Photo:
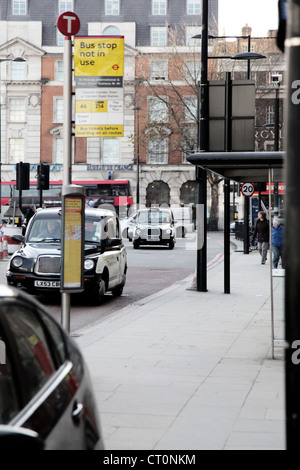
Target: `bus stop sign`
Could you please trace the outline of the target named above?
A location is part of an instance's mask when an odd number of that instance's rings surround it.
[[[58,17],[57,22],[57,26],[62,35],[69,36],[73,36],[77,34],[79,32],[80,28],[80,21],[78,16],[73,12],[68,11],[63,13]]]

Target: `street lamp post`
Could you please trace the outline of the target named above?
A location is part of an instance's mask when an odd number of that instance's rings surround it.
[[[267,57],[261,54],[248,51],[249,52],[239,53],[232,56],[231,55],[231,59],[236,60],[247,60],[247,79],[250,79],[250,61],[253,60],[266,58]],[[250,41],[248,44],[248,49],[250,49]]]
[[[1,130],[2,132],[1,125],[1,112],[2,108],[1,99],[1,87],[0,90],[0,213],[1,215],[2,201],[2,145],[2,141]],[[16,57],[14,58],[6,58],[0,59],[0,88],[1,86],[1,63],[4,62],[10,61],[11,62],[15,61],[16,62],[25,62],[26,60],[25,58],[21,57]]]
[[[226,58],[236,60],[247,60],[248,64],[247,71],[247,78],[250,79],[250,60],[261,59],[266,57],[264,55],[256,53],[251,53],[251,35],[247,36],[248,42],[248,52],[237,54],[233,56],[224,56],[208,57],[208,39],[219,38],[208,34],[208,0],[202,0],[202,33],[197,35],[193,36],[194,39],[201,38],[201,71],[199,112],[198,121],[198,147],[199,151],[209,151],[209,96],[207,71],[208,59],[219,59]],[[197,291],[207,292],[207,269],[206,265],[207,255],[207,246],[206,242],[207,230],[207,224],[206,207],[207,203],[206,184],[206,170],[200,168],[196,168],[196,176],[199,191],[198,200],[199,207],[203,207],[203,223],[201,228],[202,238],[200,235],[200,222],[197,223],[197,256],[196,281]],[[244,232],[244,240],[249,238],[249,226],[247,222]],[[225,260],[230,258],[226,256],[229,251],[229,244],[224,242]],[[225,283],[225,292],[229,294],[229,285]],[[244,250],[244,253],[249,253],[249,242]],[[229,181],[227,181],[226,186],[229,192]],[[227,264],[227,274],[229,274],[229,264]],[[226,199],[229,204],[228,196]]]
[[[139,185],[140,187],[139,178],[139,111],[142,109],[138,106],[137,106],[132,109],[136,111],[137,121],[136,120],[137,125],[137,136],[136,155],[137,172],[136,193],[136,202],[137,206],[139,206],[140,200],[140,191]]]
[[[250,61],[252,60],[265,58],[265,56],[261,54],[253,52],[251,52],[251,39],[267,39],[269,38],[259,37],[252,38],[251,35],[239,36],[218,36],[208,35],[209,39],[247,39],[247,52],[239,53],[232,56],[214,57],[208,57],[209,59],[224,58],[229,58],[235,60],[247,60],[247,79],[250,79]]]

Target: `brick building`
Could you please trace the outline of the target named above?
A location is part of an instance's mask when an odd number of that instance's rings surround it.
[[[146,0],[139,2],[132,0],[88,0],[84,2],[73,0],[55,0],[50,11],[42,2],[34,0],[3,0],[1,4],[0,21],[1,25],[0,40],[0,59],[11,59],[2,64],[1,86],[2,104],[1,148],[2,178],[8,180],[15,179],[15,164],[19,161],[29,162],[31,166],[31,179],[35,179],[37,163],[50,163],[51,180],[60,180],[62,176],[63,149],[63,37],[57,29],[56,22],[59,14],[65,11],[74,11],[80,19],[81,26],[78,36],[97,35],[125,35],[124,118],[124,138],[72,138],[73,153],[72,178],[74,182],[84,177],[88,180],[106,179],[109,171],[113,178],[131,179],[134,188],[136,180],[135,151],[132,137],[135,132],[135,114],[133,108],[136,102],[136,90],[137,78],[135,73],[137,57],[141,54],[165,53],[171,31],[180,24],[184,32],[184,42],[187,44],[193,34],[198,31],[201,20],[201,0]],[[151,161],[151,170],[146,159],[147,171],[141,167],[141,195],[145,202],[145,191],[152,181],[162,181],[167,184],[173,200],[179,202],[178,179],[183,183],[194,178],[194,171],[190,166],[183,163],[181,155],[174,153],[165,161]],[[16,93],[18,101],[9,100],[8,106],[15,106],[21,103],[23,114],[16,117],[17,123],[11,120],[4,100]],[[19,72],[20,80],[13,79],[12,70],[16,65],[10,60],[16,55],[16,50],[26,58],[26,62]],[[209,15],[211,28],[216,27],[218,18],[218,0],[211,0]]]

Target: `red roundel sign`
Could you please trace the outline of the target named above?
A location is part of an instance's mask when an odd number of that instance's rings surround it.
[[[254,185],[251,183],[243,183],[241,187],[241,191],[243,195],[249,197],[253,195],[254,191]]]
[[[60,32],[64,35],[69,36],[73,36],[77,34],[79,32],[80,28],[80,21],[78,16],[73,12],[68,11],[63,13],[58,17],[57,22],[57,26]]]

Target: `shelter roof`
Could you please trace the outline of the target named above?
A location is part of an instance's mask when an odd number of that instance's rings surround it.
[[[270,152],[203,152],[192,154],[187,157],[187,161],[194,165],[213,172],[231,180],[238,182],[267,182],[269,179],[269,169],[273,170],[271,176],[273,182],[281,182],[284,180],[283,169],[285,157],[285,152],[274,151]]]

